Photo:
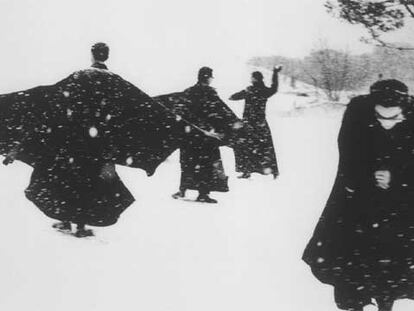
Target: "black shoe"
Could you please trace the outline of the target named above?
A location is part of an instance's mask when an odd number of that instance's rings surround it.
[[[59,222],[52,225],[52,227],[58,230],[63,231],[71,231],[72,227],[71,229],[71,224],[70,222],[62,221],[64,222]]]
[[[184,198],[185,196],[185,192],[181,191],[177,191],[179,192],[173,194],[172,197],[175,199]]]
[[[90,229],[79,229],[75,232],[74,236],[80,238],[94,236],[94,234],[92,230]]]
[[[196,200],[197,202],[208,203],[217,203],[217,200],[211,198],[207,195],[199,195]]]
[[[251,174],[249,173],[243,173],[243,174],[237,177],[237,178],[242,179],[247,179],[251,177]]]
[[[273,174],[273,179],[277,179],[279,177],[279,173],[275,174]]]

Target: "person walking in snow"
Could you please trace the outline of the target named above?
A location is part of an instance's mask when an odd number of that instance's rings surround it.
[[[231,110],[220,98],[215,89],[210,86],[213,76],[213,70],[208,67],[202,67],[198,73],[198,82],[193,86],[180,93],[169,94],[156,97],[155,100],[171,107],[172,111],[178,115],[182,116],[188,123],[187,130],[187,136],[180,148],[181,177],[179,191],[171,196],[176,199],[185,197],[186,190],[197,190],[199,194],[196,201],[206,203],[217,203],[217,201],[209,196],[211,191],[225,192],[228,191],[228,178],[225,174],[221,158],[219,146],[231,144],[230,141],[241,122]]]
[[[381,80],[373,84],[370,89],[370,94],[356,97],[347,106],[338,138],[339,154],[339,162],[336,180],[326,206],[303,255],[303,259],[311,268],[313,274],[322,282],[334,286],[334,297],[338,308],[345,310],[360,311],[375,298],[379,311],[391,311],[395,300],[406,298],[414,299],[414,155],[414,115],[413,98],[409,96],[407,85],[397,80]]]
[[[258,71],[253,72],[251,76],[252,85],[243,90],[232,95],[229,100],[244,100],[245,104],[243,116],[243,121],[254,131],[250,131],[246,138],[244,146],[234,149],[236,162],[236,171],[243,174],[238,178],[250,178],[252,172],[267,175],[272,174],[276,179],[279,173],[276,156],[273,143],[271,131],[266,120],[266,106],[268,98],[274,95],[278,90],[278,75],[282,68],[281,66],[274,67],[271,86],[267,87],[264,83],[262,73]]]
[[[103,193],[105,198],[98,202],[107,201],[107,209],[115,208],[120,203],[115,198],[116,192],[119,198],[121,195],[125,198],[122,202],[125,207],[135,201],[131,194],[126,188],[121,181],[115,170],[115,164],[110,161],[101,160],[101,161],[94,160],[88,162],[83,168],[86,178],[94,182],[94,191]],[[80,237],[93,236],[93,230],[84,228],[86,223],[90,223],[89,216],[75,217],[72,216],[53,225],[53,227],[62,231],[71,231],[72,223],[76,223],[76,229],[75,236]],[[97,42],[91,48],[91,61],[92,59],[91,69],[109,70],[105,63],[109,56],[109,46],[102,42]],[[94,215],[99,214],[98,209],[104,210],[102,204],[91,204],[88,199],[84,201],[80,200],[79,203],[79,211],[83,210],[77,214],[85,214]],[[102,141],[106,135],[99,135],[99,137],[94,137],[89,142],[89,149],[96,152],[106,144]],[[106,125],[107,122],[101,122],[102,132],[107,132]],[[86,188],[78,185],[79,192],[84,191],[80,188]],[[30,197],[31,190],[25,191]],[[74,179],[73,176],[68,175],[68,179]],[[78,204],[74,204],[73,209]],[[112,200],[113,207],[110,205]],[[111,192],[113,197],[111,200]]]
[[[93,64],[91,68],[77,71],[66,78],[52,85],[36,87],[28,90],[0,95],[0,155],[5,156],[4,165],[17,160],[24,162],[33,167],[30,183],[25,192],[26,197],[47,216],[60,222],[53,226],[60,230],[70,232],[72,224],[77,224],[77,230],[73,233],[77,237],[85,237],[93,235],[92,230],[86,229],[84,225],[97,226],[109,226],[115,224],[124,210],[134,202],[134,198],[115,172],[115,164],[144,169],[151,176],[159,164],[163,162],[178,146],[178,138],[185,130],[172,114],[139,89],[119,76],[107,70],[103,62],[107,59],[109,50],[103,43],[92,46]]]

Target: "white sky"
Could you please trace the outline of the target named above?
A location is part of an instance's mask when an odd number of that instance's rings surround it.
[[[22,89],[41,84],[52,83],[66,76],[73,71],[88,66],[90,61],[89,49],[92,43],[99,41],[107,42],[111,48],[109,67],[150,93],[162,93],[175,88],[182,89],[182,85],[192,83],[196,72],[200,66],[209,65],[218,73],[233,70],[244,63],[251,56],[280,54],[288,56],[302,56],[308,53],[320,39],[325,39],[331,47],[348,49],[354,52],[366,51],[370,48],[358,41],[362,33],[361,28],[341,22],[327,14],[323,6],[324,0],[132,0],[0,0],[0,92]],[[161,85],[169,85],[165,91]]]

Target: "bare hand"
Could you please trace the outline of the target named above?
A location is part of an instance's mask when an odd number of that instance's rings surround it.
[[[274,67],[274,69],[276,72],[280,72],[281,71],[283,67],[280,65],[278,65]]]
[[[213,132],[206,131],[203,133],[207,136],[220,140],[225,136],[222,134],[217,133]]]
[[[13,162],[15,159],[17,155],[17,151],[13,150],[8,153],[3,161],[4,166],[5,165],[9,165],[7,164],[13,163]]]
[[[390,171],[386,170],[379,170],[374,173],[374,176],[378,187],[382,189],[390,189],[391,175]]]

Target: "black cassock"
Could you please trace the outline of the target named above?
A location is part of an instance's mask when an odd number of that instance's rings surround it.
[[[335,289],[335,299],[339,308],[344,309],[359,307],[369,304],[372,298],[382,298],[394,300],[400,298],[414,298],[414,125],[412,103],[404,110],[406,120],[395,125],[392,129],[384,130],[375,117],[375,103],[370,96],[361,96],[352,100],[345,113],[338,139],[340,156],[337,177],[326,206],[303,255],[303,259],[311,268],[313,273],[321,282],[333,285]],[[373,173],[379,170],[387,170],[391,172],[391,184],[388,190],[377,188]]]
[[[276,177],[279,173],[276,156],[273,143],[271,131],[266,119],[266,106],[268,98],[275,94],[278,89],[278,74],[275,70],[272,77],[272,84],[270,88],[266,87],[264,84],[252,85],[241,91],[232,95],[229,99],[234,100],[245,100],[245,105],[243,115],[243,121],[248,125],[251,130],[246,137],[245,144],[239,146],[241,148],[235,148],[236,171],[244,173],[249,173],[272,174]]]
[[[25,91],[0,96],[0,154],[7,156],[16,154],[15,158],[28,164],[34,168],[26,195],[38,208],[51,218],[96,226],[107,226],[116,222],[120,214],[135,200],[115,172],[115,164],[145,169],[148,175],[153,174],[157,166],[167,158],[178,146],[179,137],[183,130],[176,118],[139,89],[117,75],[105,70],[93,68],[76,72],[55,85],[39,87]]]
[[[187,122],[186,131],[186,136],[180,148],[181,177],[180,190],[188,189],[197,190],[201,193],[207,193],[211,191],[215,191],[224,192],[228,191],[228,178],[225,174],[221,158],[219,147],[221,145],[232,145],[236,143],[241,122],[231,110],[220,98],[213,87],[197,84],[183,92],[164,95],[155,97],[155,100],[170,108],[176,114],[182,117]],[[221,140],[210,137],[203,132],[209,132],[211,131],[223,135]]]

